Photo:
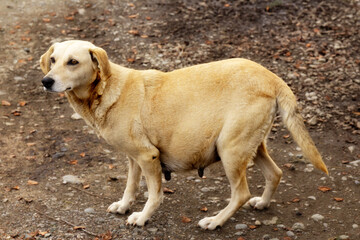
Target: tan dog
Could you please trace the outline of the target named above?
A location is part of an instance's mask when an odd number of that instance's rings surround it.
[[[199,169],[199,176],[206,166],[221,159],[223,165],[231,186],[231,199],[228,205],[215,216],[202,219],[199,223],[200,227],[211,230],[223,225],[241,206],[247,202],[256,209],[267,208],[283,174],[267,153],[265,140],[271,128],[278,107],[284,122],[305,155],[316,168],[329,173],[307,131],[297,107],[295,96],[283,80],[263,67],[251,61],[243,59],[233,59],[203,64],[166,73],[155,70],[138,71],[119,66],[109,61],[105,51],[88,42],[80,41],[68,41],[54,44],[40,59],[41,68],[46,75],[42,82],[47,91],[64,92],[74,110],[110,144],[127,154],[130,160],[128,179],[123,198],[109,206],[108,212],[124,214],[135,200],[135,195],[142,173],[146,179],[149,195],[148,199],[142,212],[133,212],[126,222],[142,227],[162,202],[161,172],[168,180],[172,171]],[[259,166],[266,180],[265,190],[261,197],[250,198],[246,177],[246,165],[252,159]]]

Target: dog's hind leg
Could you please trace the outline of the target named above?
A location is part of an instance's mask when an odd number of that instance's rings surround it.
[[[109,206],[107,210],[108,212],[124,214],[130,209],[130,207],[135,200],[136,196],[136,192],[139,186],[139,184],[141,177],[141,169],[139,165],[134,160],[129,158],[129,166],[128,177],[125,190],[123,196],[121,200],[113,203]]]
[[[275,163],[271,158],[268,153],[266,147],[265,142],[262,142],[257,151],[257,155],[254,159],[254,163],[260,168],[265,178],[266,182],[265,189],[261,197],[254,197],[249,200],[247,204],[257,209],[261,210],[265,208],[269,207],[271,199],[276,190],[282,176],[282,171]]]
[[[202,228],[212,230],[222,225],[250,198],[250,194],[247,183],[246,176],[246,170],[247,164],[249,159],[251,159],[251,154],[244,154],[233,149],[233,150],[218,151],[220,156],[227,176],[229,180],[231,188],[231,199],[228,205],[215,216],[211,217],[207,217],[199,221],[198,225]]]

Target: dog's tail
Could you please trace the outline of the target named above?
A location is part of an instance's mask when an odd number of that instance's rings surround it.
[[[283,121],[287,128],[290,132],[294,139],[301,148],[304,155],[315,167],[319,169],[328,174],[327,168],[323,161],[321,156],[317,149],[308,132],[305,126],[304,121],[298,109],[295,96],[291,90],[284,81],[280,80],[278,90],[277,97],[277,101]]]

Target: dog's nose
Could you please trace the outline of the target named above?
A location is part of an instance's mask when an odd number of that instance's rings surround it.
[[[42,79],[42,83],[45,88],[47,89],[51,89],[52,85],[54,84],[55,80],[49,77],[46,77]]]

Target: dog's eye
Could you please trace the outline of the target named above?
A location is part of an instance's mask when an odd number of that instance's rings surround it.
[[[55,61],[54,57],[51,57],[50,59],[51,63],[55,63]]]
[[[73,59],[69,60],[67,64],[70,65],[75,65],[79,63],[77,60]]]

